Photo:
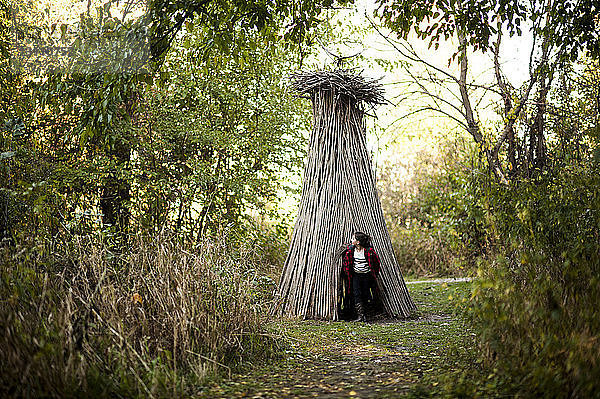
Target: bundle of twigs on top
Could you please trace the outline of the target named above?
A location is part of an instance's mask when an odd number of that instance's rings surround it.
[[[341,318],[339,305],[341,293],[339,289],[341,276],[340,247],[349,242],[354,231],[362,231],[372,236],[373,244],[381,259],[381,271],[378,282],[380,296],[386,315],[393,317],[408,317],[416,308],[408,292],[394,254],[376,189],[375,174],[370,155],[367,149],[363,118],[365,105],[375,106],[384,102],[381,86],[376,80],[366,80],[350,70],[299,72],[292,77],[293,87],[312,101],[314,123],[304,175],[301,203],[288,254],[282,274],[277,295],[278,299],[274,314],[303,318],[335,320]]]
[[[305,94],[309,96],[317,91],[326,92],[334,92],[338,95],[347,96],[356,102],[360,102],[362,106],[366,105],[372,107],[386,102],[379,79],[368,79],[361,76],[360,72],[350,69],[339,69],[337,70],[325,70],[313,72],[307,72],[303,71],[292,74],[291,79],[293,88],[300,93]]]

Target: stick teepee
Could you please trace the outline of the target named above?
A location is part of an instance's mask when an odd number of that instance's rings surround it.
[[[304,177],[301,203],[288,254],[279,284],[277,314],[301,318],[335,320],[339,318],[338,301],[341,264],[340,249],[344,243],[348,243],[355,231],[363,231],[372,237],[372,243],[381,260],[381,270],[378,280],[378,286],[385,311],[390,317],[408,317],[416,307],[409,295],[392,248],[391,240],[386,227],[375,184],[375,175],[370,156],[367,150],[363,117],[366,107],[373,107],[384,102],[381,86],[377,81],[364,79],[350,70],[299,72],[292,77],[293,88],[312,100],[314,123]]]

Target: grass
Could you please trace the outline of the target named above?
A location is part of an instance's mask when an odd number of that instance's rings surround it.
[[[5,333],[0,338],[1,367],[0,396],[63,397],[93,396],[156,397],[310,397],[317,396],[396,397],[402,395],[421,395],[436,389],[439,375],[469,362],[469,349],[472,344],[471,333],[456,311],[470,290],[470,282],[436,283],[432,282],[411,284],[409,289],[420,311],[408,320],[388,320],[366,323],[284,320],[264,321],[266,303],[257,270],[245,253],[233,253],[224,242],[212,242],[190,252],[163,238],[137,242],[118,263],[103,246],[91,241],[74,242],[67,250],[38,254],[31,251],[4,251],[1,258],[0,289],[3,299],[0,315]]]
[[[350,397],[375,397],[422,396],[434,391],[439,384],[438,376],[454,369],[471,360],[471,351],[474,336],[457,311],[464,297],[470,293],[471,282],[460,282],[451,284],[428,283],[410,285],[411,294],[419,308],[419,312],[414,318],[402,321],[390,320],[373,323],[331,322],[284,320],[273,321],[268,324],[269,333],[277,337],[282,344],[278,357],[267,363],[248,364],[230,379],[222,381],[214,381],[198,393],[203,397],[312,397],[317,396]]]
[[[193,395],[196,388],[215,373],[233,368],[243,359],[269,358],[271,351],[271,339],[265,336],[260,317],[260,305],[254,294],[253,267],[246,254],[233,252],[224,240],[204,241],[202,248],[183,248],[166,236],[132,242],[128,253],[117,259],[102,241],[81,238],[51,253],[29,248],[14,250],[7,248],[0,253],[0,352],[0,397],[165,397]]]

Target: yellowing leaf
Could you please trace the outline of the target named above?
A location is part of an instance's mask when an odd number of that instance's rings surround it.
[[[143,300],[140,294],[136,293],[135,292],[132,296],[132,301],[133,303],[137,303],[142,304],[142,300]]]

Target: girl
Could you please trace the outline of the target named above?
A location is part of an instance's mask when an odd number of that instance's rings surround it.
[[[373,297],[376,287],[376,281],[380,268],[380,259],[371,245],[371,237],[364,233],[360,232],[355,232],[352,239],[352,244],[348,246],[343,255],[342,262],[343,270],[348,281],[353,296],[355,309],[357,316],[356,321],[366,322],[365,313],[365,305],[374,299]]]

